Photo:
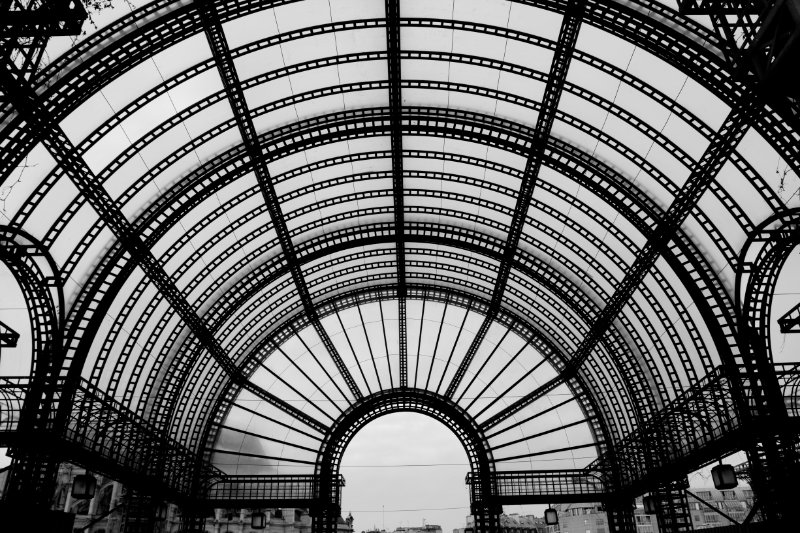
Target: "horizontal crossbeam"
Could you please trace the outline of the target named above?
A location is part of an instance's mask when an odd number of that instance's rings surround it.
[[[511,471],[495,472],[491,474],[490,486],[497,492],[490,496],[488,503],[506,505],[592,502],[602,501],[607,496],[608,490],[603,476],[580,469],[544,471]],[[482,484],[471,473],[467,475],[466,482],[470,489],[471,504],[485,502],[487,498],[482,492]]]
[[[209,486],[204,498],[204,503],[209,506],[226,508],[233,507],[259,507],[263,508],[278,507],[316,507],[319,503],[319,493],[320,485],[318,475],[262,475],[258,476],[232,475],[216,481]],[[336,483],[340,492],[345,483],[344,479],[340,474]]]

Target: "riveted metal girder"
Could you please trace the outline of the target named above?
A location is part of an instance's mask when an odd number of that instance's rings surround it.
[[[539,113],[531,141],[531,146],[504,249],[493,291],[491,306],[449,385],[445,394],[448,398],[453,397],[502,304],[503,296],[520,239],[540,170],[544,153],[556,114],[570,62],[580,28],[583,6],[583,2],[579,0],[571,0],[566,9]]]
[[[170,278],[162,266],[132,227],[118,207],[88,166],[77,153],[74,146],[60,127],[52,122],[41,106],[34,92],[19,82],[13,74],[13,66],[7,65],[0,70],[0,85],[18,110],[39,132],[45,145],[54,158],[119,240],[122,245],[147,275],[210,354],[231,378],[233,382],[251,392],[265,401],[280,408],[314,429],[324,432],[324,426],[304,413],[251,382],[245,377],[211,333],[208,328]]]
[[[272,224],[275,229],[282,247],[284,255],[305,311],[309,316],[316,331],[332,358],[354,397],[358,399],[362,394],[338,352],[326,330],[322,327],[300,266],[272,181],[262,147],[244,97],[244,93],[231,56],[220,20],[216,12],[214,0],[199,0],[198,2],[204,28],[219,71],[224,84],[227,97],[231,104],[236,122],[269,212]]]
[[[392,169],[392,185],[394,208],[395,242],[397,262],[399,341],[399,361],[400,387],[408,386],[408,357],[405,252],[404,202],[402,123],[402,111],[400,23],[400,0],[386,0],[385,6],[389,96],[389,108],[391,115],[391,129],[390,138]]]
[[[739,142],[757,111],[758,101],[755,95],[746,95],[738,106],[733,109],[695,167],[684,185],[642,249],[633,264],[617,287],[612,297],[597,317],[590,330],[571,357],[565,370],[543,385],[512,404],[486,422],[483,427],[489,428],[494,426],[546,394],[577,372],[611,327],[613,323],[675,235],[682,223],[688,216]]]

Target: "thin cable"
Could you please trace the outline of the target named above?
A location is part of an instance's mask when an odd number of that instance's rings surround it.
[[[403,512],[426,511],[433,511],[454,510],[458,510],[469,509],[469,506],[460,506],[458,507],[429,508],[402,509],[382,510],[348,510],[348,512],[370,513],[393,512]]]

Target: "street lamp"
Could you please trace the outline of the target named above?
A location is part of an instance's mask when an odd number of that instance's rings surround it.
[[[90,499],[94,497],[96,489],[97,483],[96,479],[92,475],[87,473],[88,474],[82,474],[76,475],[73,481],[71,495],[75,499]]]
[[[716,489],[721,490],[731,489],[738,486],[738,481],[733,466],[728,464],[724,464],[721,462],[712,469],[711,472],[713,482]]]
[[[547,508],[544,513],[545,523],[548,525],[554,525],[558,524],[558,515],[556,510],[552,508]]]

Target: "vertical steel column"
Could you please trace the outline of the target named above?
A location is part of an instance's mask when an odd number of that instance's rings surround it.
[[[776,374],[770,345],[772,300],[779,275],[792,251],[800,241],[800,212],[793,210],[764,221],[760,228],[751,234],[742,253],[742,266],[737,274],[737,289],[740,290],[745,267],[750,269],[744,293],[737,292],[738,322],[738,338],[741,349],[742,366],[740,370],[741,390],[740,408],[752,440],[745,444],[750,464],[752,483],[764,517],[774,527],[793,516],[796,503],[800,498],[800,489],[796,481],[800,468],[797,446],[799,439],[790,422],[781,385]],[[747,260],[747,253],[753,243],[760,243],[760,250],[754,259]]]
[[[120,530],[121,533],[152,533],[156,522],[156,510],[157,502],[152,496],[128,489],[123,497],[124,501],[122,526]]]
[[[688,488],[688,478],[678,480],[665,483],[659,487],[655,494],[657,499],[658,511],[657,517],[659,533],[675,533],[693,531],[687,498],[685,490]]]
[[[329,502],[321,504],[316,508],[312,518],[312,533],[336,533],[338,528],[338,519],[341,514],[341,507],[337,504],[333,504]]]
[[[187,507],[189,506],[181,508],[181,516],[179,528],[179,533],[194,533],[204,531],[205,521],[205,513],[203,509],[196,507]]]
[[[475,533],[498,533],[500,530],[499,516],[502,512],[502,506],[479,502],[471,504],[471,513],[474,519]]]
[[[634,515],[634,501],[627,499],[618,499],[605,502],[605,506],[610,533],[637,533]]]
[[[761,512],[764,519],[776,527],[783,521],[788,519],[800,498],[796,477],[799,473],[796,446],[796,439],[787,439],[782,433],[771,436],[766,435],[748,448],[747,454],[750,467],[751,485],[761,506]]]
[[[341,485],[339,475],[333,475],[332,468],[324,468],[321,472],[316,492],[318,505],[314,510],[312,524],[312,533],[336,533],[338,526],[338,519],[341,514]]]

